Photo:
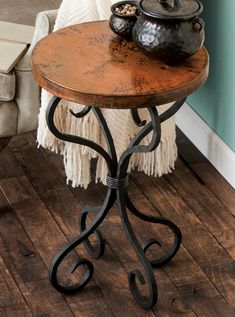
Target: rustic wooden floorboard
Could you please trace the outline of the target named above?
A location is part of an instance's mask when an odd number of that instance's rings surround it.
[[[13,277],[9,271],[1,255],[0,258],[0,312],[1,316],[8,316],[6,315],[13,316],[32,316],[32,315],[28,307],[24,297],[22,295]]]
[[[221,246],[215,238],[200,221],[190,208],[166,181],[165,178],[159,179],[158,180],[142,175],[141,181],[134,173],[134,178],[139,187],[141,186],[147,197],[152,203],[154,207],[160,211],[161,215],[164,215],[178,224],[183,234],[183,245],[196,262],[204,274],[199,273],[196,277],[196,285],[200,278],[201,280],[201,285],[206,282],[205,275],[214,285],[213,296],[217,296],[218,292],[226,298],[231,304],[235,303],[234,291],[235,287],[234,278],[234,261],[227,253],[225,249]],[[186,272],[178,275],[178,277],[180,286],[182,283],[182,277],[186,277],[186,281],[183,281],[183,283],[188,281],[190,284],[190,279]],[[212,286],[207,280],[208,290],[212,291]],[[195,268],[189,274],[195,273]],[[184,259],[187,258],[185,254]]]
[[[182,198],[185,202],[193,211],[201,221],[207,228],[216,238],[219,242],[227,251],[234,260],[235,258],[235,244],[231,245],[231,241],[234,241],[235,237],[234,233],[235,223],[235,219],[233,216],[208,187],[196,179],[190,169],[186,169],[184,165],[180,160],[174,173],[174,177],[167,175],[166,178],[172,186]],[[230,236],[231,240],[228,239]]]
[[[78,254],[85,256],[94,263],[95,273],[92,281],[81,293],[71,296],[61,296],[49,285],[47,269],[55,253],[69,240],[79,234],[78,217],[80,209],[86,204],[99,206],[105,194],[105,187],[101,185],[91,184],[86,192],[84,189],[74,189],[66,185],[62,161],[60,157],[42,149],[38,149],[31,133],[14,138],[0,155],[0,315],[13,317],[24,316],[52,316],[111,317],[115,316],[186,317],[231,317],[235,315],[235,258],[234,191],[205,159],[182,135],[178,136],[181,159],[178,160],[176,169],[172,175],[156,179],[135,172],[131,178],[130,196],[141,211],[156,215],[161,215],[171,219],[179,226],[183,233],[183,245],[174,259],[167,266],[155,270],[159,291],[158,305],[152,311],[144,312],[134,303],[128,287],[127,274],[131,269],[142,268],[123,231],[116,207],[114,207],[106,221],[101,225],[101,230],[107,242],[105,256],[98,260],[93,260],[86,253],[83,246],[77,249]],[[144,226],[132,216],[130,218],[141,241],[152,237],[162,239],[164,248],[171,234],[161,226],[151,225]],[[77,255],[74,251],[63,268],[65,272]],[[80,276],[70,276],[69,280],[74,280]],[[156,253],[160,253],[161,249],[155,249]],[[148,256],[154,256],[152,251]]]
[[[235,215],[235,195],[234,190],[232,187],[221,175],[203,156],[192,144],[184,135],[178,128],[177,133],[177,144],[179,149],[180,155],[184,161],[191,169],[202,183],[204,183],[224,205],[227,209],[227,210],[231,212],[234,217]]]
[[[34,246],[18,219],[13,209],[4,198],[2,192],[0,192],[0,230],[2,242],[1,245],[1,255],[19,288],[29,308],[34,316],[46,315],[47,316],[57,316],[58,311],[62,311],[64,316],[73,316],[69,308],[63,298],[54,292],[49,282],[46,267]],[[9,316],[14,317],[14,313],[11,315],[7,312]]]

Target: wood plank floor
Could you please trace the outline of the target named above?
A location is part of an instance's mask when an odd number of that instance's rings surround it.
[[[174,172],[170,175],[155,179],[140,173],[133,173],[130,186],[130,195],[140,209],[155,215],[161,215],[171,219],[179,226],[183,234],[183,244],[177,256],[167,266],[155,270],[159,291],[159,300],[154,309],[146,312],[139,308],[133,300],[128,287],[127,272],[139,267],[139,263],[122,230],[116,207],[111,212],[108,218],[101,226],[101,230],[107,242],[105,255],[100,260],[93,260],[95,271],[92,281],[82,292],[72,296],[64,296],[56,292],[50,285],[48,278],[48,267],[55,253],[68,241],[79,234],[78,217],[80,209],[86,204],[99,206],[105,194],[105,186],[91,184],[87,190],[72,188],[66,185],[61,157],[45,150],[37,148],[34,135],[30,133],[13,138],[10,143],[0,154],[0,312],[0,316],[16,317],[31,316],[54,316],[65,317],[69,316],[94,317],[124,316],[137,317],[147,316],[169,317],[173,316],[192,317],[231,317],[235,315],[235,192],[230,186],[184,136],[178,130],[178,144],[180,155]],[[151,224],[144,226],[131,216],[132,223],[140,239],[152,238],[160,235],[163,240],[169,238],[169,233],[160,226]],[[90,259],[81,245],[70,257],[63,268],[64,273],[79,255],[85,255]],[[71,281],[77,278],[76,274],[70,276]]]

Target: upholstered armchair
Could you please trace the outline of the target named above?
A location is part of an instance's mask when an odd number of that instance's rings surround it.
[[[49,11],[40,12],[36,19],[35,31],[32,43],[27,52],[10,73],[6,74],[0,73],[0,151],[7,145],[11,137],[15,135],[36,129],[37,125],[37,120],[40,103],[40,89],[31,72],[31,53],[36,43],[42,38],[50,33],[53,29],[57,13],[57,10],[53,10]]]

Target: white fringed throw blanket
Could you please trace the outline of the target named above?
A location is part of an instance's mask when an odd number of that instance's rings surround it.
[[[91,179],[90,166],[91,158],[98,158],[96,170],[96,182],[100,181],[105,184],[107,173],[106,163],[102,157],[98,156],[96,152],[86,147],[75,144],[62,142],[53,136],[48,129],[46,124],[45,115],[48,103],[52,96],[47,92],[43,90],[41,100],[41,107],[39,117],[39,124],[37,136],[38,144],[64,156],[64,164],[68,182],[71,181],[74,187],[78,186],[87,187]],[[130,165],[130,170],[136,167],[139,171],[143,171],[149,175],[160,176],[170,172],[174,168],[174,164],[177,156],[177,150],[175,142],[175,118],[173,117],[162,124],[162,134],[161,141],[157,149],[151,153],[141,154],[135,154],[132,158]],[[109,19],[110,15],[110,6],[117,1],[113,0],[63,0],[59,9],[54,31],[73,24],[91,21]],[[84,107],[67,101],[61,101],[61,105],[57,107],[55,118],[56,125],[61,132],[69,133],[73,135],[78,135],[92,140],[100,144],[105,148],[105,144],[100,127],[92,111],[82,119],[77,119],[68,112],[69,108],[76,112]],[[102,109],[102,112],[112,133],[117,151],[119,156],[126,148],[133,137],[140,128],[136,127],[132,120],[131,115],[129,110],[120,110]],[[144,119],[149,118],[148,112],[144,109],[140,109],[140,117]],[[170,104],[158,107],[159,114],[166,111]],[[148,144],[151,139],[151,134],[143,140],[143,144]]]

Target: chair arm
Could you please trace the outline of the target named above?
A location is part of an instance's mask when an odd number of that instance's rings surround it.
[[[26,54],[18,63],[15,67],[14,70],[16,77],[16,83],[17,81],[15,98],[18,108],[18,124],[17,133],[21,133],[29,131],[36,129],[38,123],[37,122],[38,114],[40,106],[40,88],[38,84],[34,78],[31,69],[31,59],[32,51],[38,41],[49,34],[53,29],[57,14],[57,10],[53,10],[49,11],[45,11],[38,14],[36,19],[35,32],[33,38],[32,43],[28,50]]]
[[[31,55],[34,48],[37,42],[43,38],[51,33],[54,27],[55,22],[57,15],[58,10],[50,10],[48,11],[44,11],[39,13],[36,18],[35,25],[35,30],[31,45],[30,46],[27,52],[24,56],[18,63],[15,67],[17,70],[26,71],[31,71]]]

